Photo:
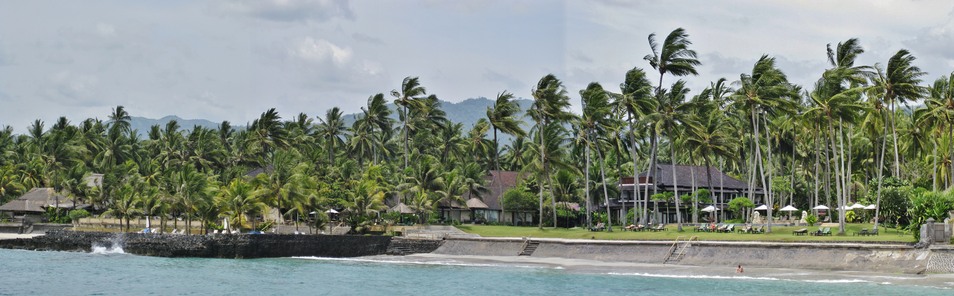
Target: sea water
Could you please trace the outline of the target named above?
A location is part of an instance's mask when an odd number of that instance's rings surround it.
[[[877,280],[795,280],[751,275],[741,276],[712,276],[668,275],[663,272],[634,272],[602,271],[598,268],[580,270],[556,266],[486,262],[382,256],[346,259],[316,258],[234,259],[164,258],[129,255],[113,247],[104,247],[89,253],[0,250],[0,295],[549,295],[888,295],[954,295],[954,290],[941,286],[924,286],[887,284]]]

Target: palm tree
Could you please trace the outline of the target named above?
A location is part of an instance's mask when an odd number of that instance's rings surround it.
[[[405,77],[402,83],[400,91],[396,90],[391,90],[391,95],[395,97],[394,104],[401,107],[400,118],[403,125],[402,130],[404,141],[404,167],[407,168],[409,160],[409,137],[408,122],[410,118],[409,115],[409,108],[412,109],[418,105],[417,101],[423,96],[426,95],[426,89],[420,85],[419,78],[417,77]]]
[[[694,50],[689,49],[691,42],[688,35],[683,28],[677,28],[668,34],[661,46],[655,40],[655,33],[649,34],[648,39],[652,54],[644,56],[644,60],[648,61],[651,67],[659,72],[659,80],[656,90],[656,100],[662,100],[663,94],[663,77],[668,73],[677,77],[690,75],[699,75],[695,67],[701,65]],[[650,168],[648,171],[654,175],[651,178],[655,180],[655,166],[657,151],[658,148],[655,142],[655,131],[652,142]],[[678,229],[681,231],[681,222]],[[675,165],[675,159],[673,159],[673,165]]]
[[[638,173],[636,137],[637,122],[640,122],[642,117],[653,112],[656,109],[655,102],[652,97],[652,88],[651,84],[643,70],[637,67],[627,71],[624,82],[620,84],[621,93],[617,98],[614,103],[616,109],[626,113],[629,126],[630,150],[633,163],[633,178],[634,182],[633,193],[633,207],[636,208],[636,200],[638,186],[636,186]],[[648,213],[648,198],[643,198],[642,212],[640,224],[645,224]],[[635,214],[633,224],[636,224],[635,218]]]
[[[386,101],[383,94],[379,93],[369,97],[366,108],[361,109],[364,116],[362,119],[370,129],[371,138],[375,139],[372,147],[375,152],[373,153],[373,163],[378,163],[378,156],[383,150],[384,143],[390,136],[392,119],[389,117],[391,113],[390,109],[386,106]],[[375,137],[375,131],[379,132]]]
[[[371,218],[371,215],[378,213],[386,208],[384,202],[385,192],[383,187],[377,181],[370,179],[363,179],[361,180],[355,180],[351,182],[351,190],[347,191],[347,198],[343,203],[348,216],[348,222],[351,226],[352,232],[361,232],[362,228],[358,228]]]
[[[608,93],[604,90],[600,84],[594,82],[589,84],[586,89],[580,91],[583,109],[583,113],[579,121],[584,134],[584,144],[591,147],[595,145],[600,165],[600,172],[602,183],[604,198],[604,204],[607,210],[607,219],[608,231],[612,231],[612,215],[610,211],[609,197],[605,172],[605,161],[600,144],[601,140],[605,140],[611,126],[618,125],[610,116],[613,106],[610,105]],[[593,202],[587,201],[588,206]],[[584,156],[588,158],[589,154]]]
[[[263,167],[270,157],[272,157],[276,148],[284,148],[289,146],[288,132],[281,123],[281,118],[275,108],[272,108],[262,114],[258,119],[254,120],[249,128],[250,136],[248,139],[249,144],[254,144],[260,152],[258,163]]]
[[[530,109],[526,113],[535,120],[540,142],[539,150],[541,167],[544,181],[549,185],[549,168],[546,156],[546,145],[545,140],[546,130],[549,129],[551,124],[558,124],[570,119],[574,116],[567,111],[570,105],[566,90],[561,81],[552,74],[548,74],[540,79],[532,91],[534,101]],[[543,193],[544,183],[541,179],[539,191],[540,215],[539,227],[542,228],[543,208]],[[556,217],[555,201],[551,200],[552,204],[554,217]],[[554,227],[556,227],[556,219],[554,219]]]
[[[926,92],[925,88],[919,85],[921,81],[920,77],[927,75],[917,67],[912,64],[916,58],[905,49],[901,49],[889,59],[886,69],[882,70],[880,66],[876,64],[877,76],[875,77],[871,91],[880,95],[886,104],[890,105],[891,109],[890,123],[892,130],[892,137],[894,144],[894,177],[900,177],[900,166],[896,119],[896,107],[898,103],[904,103],[910,100],[916,100],[924,96]]]
[[[520,109],[519,105],[513,100],[514,95],[506,91],[498,93],[493,105],[487,107],[486,115],[489,122],[493,129],[493,137],[494,169],[500,171],[499,158],[499,147],[497,133],[499,130],[506,134],[513,136],[520,137],[526,136],[526,132],[520,127],[520,122],[516,117]]]
[[[772,215],[772,197],[771,186],[766,178],[766,174],[772,175],[770,171],[766,169],[762,156],[761,141],[761,128],[764,124],[762,117],[791,109],[794,103],[786,98],[795,96],[795,91],[788,82],[785,74],[775,65],[775,59],[764,54],[755,64],[750,74],[741,74],[738,83],[739,87],[730,98],[734,111],[741,117],[749,117],[749,133],[752,144],[751,151],[752,159],[749,168],[749,198],[753,199],[756,180],[756,172],[760,170],[765,201],[768,206],[767,216],[770,222]],[[771,224],[767,228],[767,232],[771,232]]]
[[[707,188],[710,193],[710,199],[721,205],[724,201],[716,199],[714,187],[711,176],[711,158],[715,156],[725,159],[733,160],[736,158],[735,149],[738,142],[737,138],[733,137],[731,128],[725,118],[725,114],[720,109],[715,109],[701,115],[698,121],[694,121],[690,123],[686,133],[686,144],[693,150],[696,155],[701,155],[705,163],[707,183]]]
[[[864,107],[858,100],[862,88],[855,88],[836,93],[830,93],[833,91],[825,87],[833,84],[825,82],[824,78],[815,84],[815,89],[809,96],[815,106],[807,111],[809,113],[815,113],[820,117],[826,119],[828,132],[832,149],[833,158],[837,163],[841,163],[835,139],[836,135],[834,127],[836,123],[849,122],[854,122],[859,116]],[[839,181],[844,176],[841,171],[842,165],[836,165],[836,183],[839,194],[839,208],[843,208],[846,203],[842,194],[846,189],[842,186],[845,182]],[[844,225],[844,210],[839,210],[839,234],[845,234]]]
[[[685,101],[686,96],[690,90],[686,87],[684,80],[678,80],[671,88],[671,90],[664,90],[658,98],[658,105],[656,113],[650,117],[655,118],[654,126],[656,131],[664,131],[669,141],[670,155],[670,159],[672,166],[673,187],[675,199],[675,205],[678,231],[682,232],[682,222],[681,209],[676,170],[677,163],[675,149],[677,136],[685,122],[689,121],[693,106]]]
[[[232,223],[230,225],[237,225],[237,228],[241,228],[247,221],[249,215],[267,212],[267,205],[261,198],[264,192],[260,189],[256,189],[253,185],[241,179],[235,179],[220,189],[215,200],[222,210],[222,216],[228,218]],[[232,229],[226,229],[228,232]],[[255,219],[251,219],[254,223]],[[252,228],[256,227],[252,224]]]
[[[337,107],[328,110],[324,119],[318,118],[321,122],[318,128],[318,136],[324,139],[328,150],[329,165],[335,165],[334,157],[335,155],[335,146],[344,145],[342,138],[346,133],[341,110]]]

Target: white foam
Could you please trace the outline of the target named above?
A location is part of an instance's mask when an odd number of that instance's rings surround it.
[[[733,276],[705,275],[685,275],[663,274],[641,273],[607,273],[611,275],[636,276],[646,277],[669,278],[703,279],[724,279],[747,280],[781,281],[803,282],[818,283],[870,283],[871,281],[856,279],[830,279],[806,280],[788,279],[772,277]],[[891,284],[886,282],[882,282],[882,284]]]
[[[93,245],[91,248],[91,254],[98,254],[102,255],[115,254],[126,254],[121,246],[115,245],[115,244],[108,247]]]

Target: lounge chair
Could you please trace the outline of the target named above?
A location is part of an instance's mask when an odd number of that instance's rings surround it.
[[[657,226],[649,229],[655,232],[660,231],[665,231],[666,229],[664,224],[660,224]]]
[[[858,231],[857,231],[853,234],[856,236],[866,236],[870,234],[867,228],[865,228]]]
[[[793,235],[804,235],[808,233],[808,229],[806,228],[800,228],[802,229],[795,230],[793,231]]]
[[[596,225],[590,228],[589,230],[592,231],[600,231],[604,230],[605,226],[605,224],[601,222]]]
[[[877,236],[879,233],[878,229],[873,228],[869,231],[869,235]]]
[[[752,227],[748,225],[747,225],[742,228],[738,229],[738,232],[741,233],[750,233],[752,231]]]
[[[735,230],[734,225],[735,224],[729,224],[723,232],[726,233],[730,233],[734,231]]]
[[[763,231],[764,226],[758,226],[758,227],[754,229],[749,233],[758,234],[764,233],[764,229]]]
[[[823,227],[819,227],[817,231],[810,232],[809,234],[813,236],[819,236],[823,235]]]

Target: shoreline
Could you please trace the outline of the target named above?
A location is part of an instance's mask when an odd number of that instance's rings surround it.
[[[392,264],[419,264],[452,265],[494,268],[500,267],[517,268],[537,268],[552,269],[570,273],[592,274],[625,277],[651,277],[744,280],[775,280],[814,283],[861,283],[916,286],[930,287],[954,291],[954,274],[904,274],[869,271],[832,271],[792,268],[761,267],[743,265],[745,272],[736,273],[736,266],[707,266],[620,262],[611,262],[596,260],[553,257],[457,255],[423,253],[401,256],[372,256],[344,259],[314,258],[298,258],[302,259],[363,261]]]

